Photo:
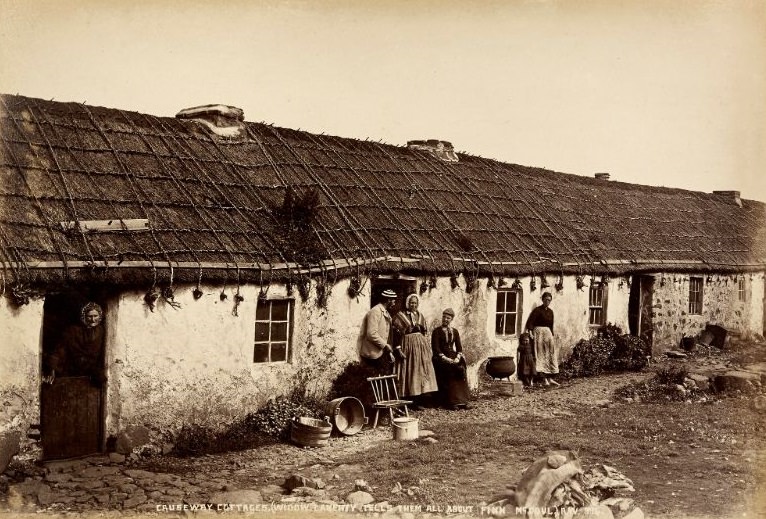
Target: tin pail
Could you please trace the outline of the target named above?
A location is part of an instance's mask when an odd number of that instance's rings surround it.
[[[398,441],[415,440],[419,437],[418,419],[413,417],[399,417],[392,420],[393,439]]]

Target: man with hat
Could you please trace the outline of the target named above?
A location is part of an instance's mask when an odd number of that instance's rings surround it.
[[[397,294],[393,290],[387,289],[381,293],[382,301],[369,310],[365,317],[360,349],[360,355],[363,362],[378,372],[384,374],[391,374],[394,366],[394,356],[391,344],[391,330],[392,318],[389,311],[393,309],[396,303]]]

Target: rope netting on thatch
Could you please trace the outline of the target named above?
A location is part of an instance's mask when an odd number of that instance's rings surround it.
[[[0,164],[1,179],[0,240],[3,286],[84,276],[80,270],[107,272],[126,283],[130,277],[112,272],[127,264],[146,283],[171,287],[176,280],[270,283],[276,277],[306,285],[312,276],[324,284],[339,274],[357,276],[386,271],[409,271],[420,275],[511,276],[533,275],[553,279],[566,273],[578,276],[660,270],[695,271],[762,270],[766,259],[766,212],[762,203],[743,200],[742,208],[716,195],[675,189],[641,186],[559,173],[460,154],[458,163],[440,161],[428,152],[374,142],[313,134],[249,122],[237,138],[220,137],[194,122],[72,103],[59,103],[17,96],[2,96]],[[144,230],[89,232],[82,225],[62,226],[62,222],[144,219],[150,223]],[[41,262],[58,265],[40,275]],[[311,208],[310,218],[300,212]]]

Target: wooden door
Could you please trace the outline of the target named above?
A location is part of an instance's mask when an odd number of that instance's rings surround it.
[[[41,391],[41,440],[44,460],[69,458],[93,454],[100,452],[102,432],[102,388],[92,385],[90,377],[59,377],[51,384],[43,384]]]
[[[104,434],[104,385],[101,377],[79,376],[85,373],[57,373],[52,384],[43,382],[40,389],[40,428],[43,459],[48,460],[70,458],[98,453],[102,450]],[[43,312],[42,367],[43,376],[48,376],[52,371],[52,356],[62,347],[65,331],[74,326],[81,326],[81,310],[84,304],[95,300],[105,310],[105,296],[91,292],[63,292],[46,295]],[[100,350],[87,357],[103,367],[105,346],[102,341]],[[107,317],[105,312],[100,326],[104,327]]]
[[[654,279],[650,276],[633,275],[631,280],[631,284],[629,300],[629,330],[631,334],[641,337],[647,344],[650,348],[652,346],[653,338],[652,304]]]

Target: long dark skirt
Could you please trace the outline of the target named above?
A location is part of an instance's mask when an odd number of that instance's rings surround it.
[[[439,389],[439,398],[442,405],[449,407],[464,405],[468,403],[470,396],[470,391],[468,386],[465,368],[463,365],[448,365],[440,363],[436,368],[437,381]]]

